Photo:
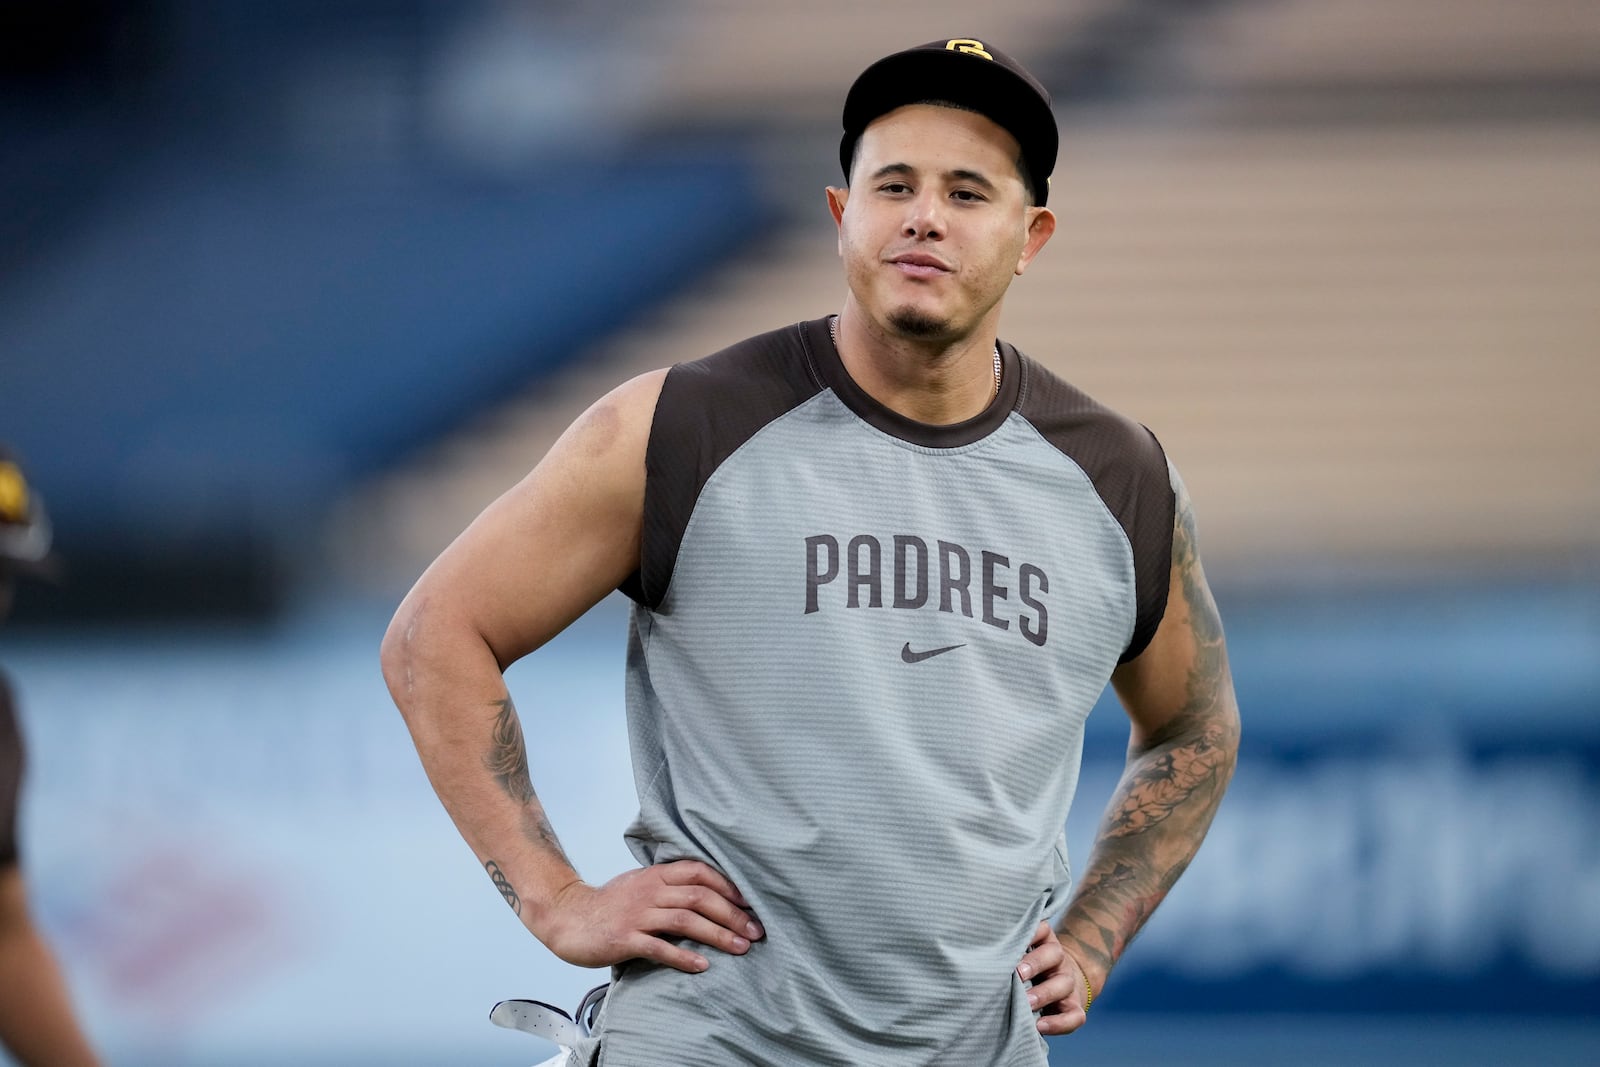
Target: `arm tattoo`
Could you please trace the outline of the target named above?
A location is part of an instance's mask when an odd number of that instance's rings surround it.
[[[523,808],[523,832],[531,842],[553,852],[570,865],[531,783],[522,729],[510,696],[493,702],[498,709],[492,731],[490,747],[483,760],[484,765],[494,776],[507,796]]]
[[[1068,917],[1073,940],[1103,973],[1108,972],[1192,860],[1227,787],[1235,765],[1239,726],[1220,618],[1200,568],[1192,507],[1176,471],[1172,475],[1177,501],[1172,562],[1183,602],[1168,608],[1186,608],[1194,648],[1185,683],[1184,703],[1161,729],[1130,748],[1127,767],[1102,822],[1084,883],[1075,895]]]
[[[497,862],[491,859],[485,862],[484,866],[490,876],[493,883],[515,914],[520,915],[522,910],[520,897],[504,874]]]
[[[494,724],[489,752],[484,759],[485,766],[495,777],[507,795],[520,804],[527,804],[536,798],[530,779],[523,734],[511,699],[507,697],[493,703],[499,708]]]

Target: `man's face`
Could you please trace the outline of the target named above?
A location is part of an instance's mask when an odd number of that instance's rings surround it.
[[[849,190],[830,190],[847,280],[855,300],[879,326],[908,339],[951,342],[972,332],[998,305],[1014,275],[1019,274],[1053,231],[1053,217],[1046,209],[1029,207],[1018,167],[1019,146],[1011,135],[983,115],[920,103],[902,107],[874,121],[860,138]]]

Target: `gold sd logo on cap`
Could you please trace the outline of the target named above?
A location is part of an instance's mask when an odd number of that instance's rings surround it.
[[[945,49],[978,56],[991,61],[994,57],[986,50],[980,41],[969,39],[952,39],[947,42]]]
[[[24,521],[27,517],[29,509],[29,501],[27,485],[20,470],[14,463],[7,461],[0,461],[0,519],[15,523]]]

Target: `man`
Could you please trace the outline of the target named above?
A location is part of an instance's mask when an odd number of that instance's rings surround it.
[[[846,99],[841,159],[848,185],[827,190],[849,288],[841,311],[621,385],[582,416],[524,481],[495,503],[429,568],[398,610],[383,644],[384,673],[438,794],[507,903],[556,956],[578,965],[614,967],[614,983],[594,1039],[580,1042],[571,1062],[618,1064],[1045,1064],[1044,1036],[1076,1030],[1121,953],[1195,853],[1233,769],[1239,729],[1219,621],[1196,556],[1189,502],[1152,435],[1069,387],[996,336],[1003,295],[1055,230],[1046,200],[1058,139],[1047,93],[1017,62],[979,41],[939,41],[879,60],[857,80]],[[529,781],[522,730],[500,674],[617,587],[636,601],[628,650],[627,701],[640,815],[626,835],[643,867],[591,887],[569,865]],[[1128,766],[1072,900],[1062,829],[1076,784],[1084,719],[1109,678],[1133,721]]]
[[[22,739],[15,718],[9,685],[0,673],[0,1045],[25,1067],[77,1067],[95,1064],[95,1056],[74,1017],[64,981],[50,949],[31,918],[17,840],[18,804],[24,761]],[[16,576],[42,573],[47,567],[52,532],[42,507],[15,461],[0,451],[0,620],[8,613]]]

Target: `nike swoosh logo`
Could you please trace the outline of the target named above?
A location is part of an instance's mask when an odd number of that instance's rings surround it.
[[[964,644],[951,645],[919,652],[913,651],[908,641],[901,650],[901,657],[905,663],[916,663],[965,646]]]

